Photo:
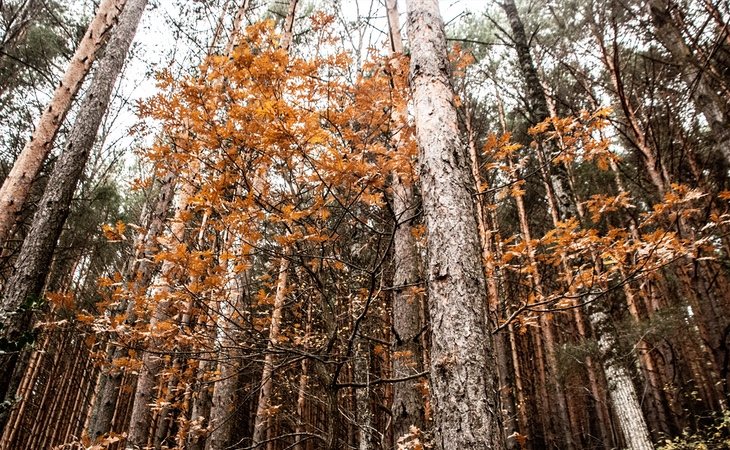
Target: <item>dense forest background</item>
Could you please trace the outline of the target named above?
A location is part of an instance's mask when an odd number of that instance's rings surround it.
[[[521,0],[484,2],[420,0],[0,0],[0,449],[345,449],[676,450],[730,448],[730,57],[730,4],[725,0]]]

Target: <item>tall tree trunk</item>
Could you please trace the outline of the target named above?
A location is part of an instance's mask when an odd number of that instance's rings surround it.
[[[144,352],[142,364],[137,381],[126,446],[130,450],[139,447],[143,447],[147,444],[153,417],[150,404],[155,398],[157,384],[157,375],[164,369],[164,355],[148,352]],[[162,265],[161,272],[149,295],[156,303],[152,319],[149,325],[151,334],[155,334],[158,324],[168,319],[171,304],[169,296],[171,288],[169,284],[176,266],[172,260],[165,260]],[[188,212],[191,198],[194,193],[194,187],[190,180],[184,180],[180,194],[175,199],[175,214],[171,225],[169,242],[173,245],[184,245],[185,231],[185,216]],[[159,338],[154,338],[146,345],[153,350],[161,347],[158,342]],[[191,174],[196,173],[199,168],[195,163],[189,168]]]
[[[226,447],[230,441],[233,428],[232,415],[236,407],[236,391],[238,387],[238,377],[240,362],[234,355],[232,350],[237,344],[236,340],[237,332],[236,327],[239,322],[235,312],[240,311],[240,304],[242,297],[241,281],[238,276],[229,279],[228,298],[221,301],[218,307],[218,319],[216,325],[216,351],[218,362],[217,379],[214,383],[210,407],[209,432],[205,445],[205,449],[212,450]],[[233,266],[233,261],[228,263]]]
[[[435,448],[502,449],[504,445],[499,418],[497,394],[497,373],[485,308],[486,288],[484,280],[468,156],[460,134],[454,102],[454,93],[450,81],[444,27],[437,0],[410,0],[409,5],[409,36],[412,49],[411,72],[417,140],[420,152],[421,187],[428,240],[428,278],[430,313],[432,328],[431,376],[434,408]]]
[[[396,222],[394,237],[394,270],[393,283],[395,287],[392,305],[392,324],[394,335],[392,366],[394,378],[400,378],[423,372],[424,363],[420,337],[422,332],[421,305],[417,289],[422,281],[421,260],[413,231],[413,220],[417,210],[417,203],[412,186],[403,181],[398,173],[391,173],[393,200],[393,210]],[[392,409],[394,440],[410,433],[411,425],[423,431],[425,424],[424,399],[417,387],[418,379],[394,384]],[[391,52],[394,56],[403,55],[403,45],[400,32],[399,14],[396,0],[387,0],[386,4],[391,48]],[[402,133],[397,132],[392,140],[395,151],[403,151]],[[396,110],[393,114],[393,121],[399,124],[406,122],[406,111]]]
[[[481,240],[482,258],[485,273],[488,298],[489,327],[494,328],[498,327],[500,312],[500,296],[497,281],[497,270],[494,263],[494,251],[492,227],[487,227],[487,217],[485,212],[484,195],[479,195],[475,203],[478,229]],[[511,368],[508,359],[509,338],[504,329],[497,332],[494,338],[494,349],[496,356],[499,384],[500,403],[502,414],[502,422],[505,436],[513,436],[516,431],[515,413],[515,404],[512,392]],[[484,192],[484,188],[479,169],[480,165],[476,141],[472,124],[473,119],[471,111],[467,106],[464,119],[467,136],[471,170],[474,183],[478,192]],[[508,439],[506,443],[508,449],[516,448],[517,442],[513,439]]]
[[[48,182],[48,186],[42,197],[31,228],[22,245],[14,272],[4,288],[0,316],[3,324],[0,340],[16,349],[0,358],[0,373],[10,374],[14,370],[17,354],[31,338],[32,310],[40,302],[43,289],[54,251],[70,208],[72,197],[79,179],[82,174],[96,138],[97,132],[109,103],[112,90],[120,73],[147,1],[143,0],[130,0],[119,17],[119,21],[110,38],[107,49],[86,95],[81,104],[79,113],[72,128],[65,149],[56,164]],[[13,388],[5,386],[2,394],[11,397],[15,394]]]
[[[51,149],[57,133],[71,107],[72,103],[92,65],[123,8],[127,0],[103,0],[99,6],[95,15],[74,54],[59,85],[56,89],[50,102],[38,120],[35,130],[23,149],[0,189],[0,246],[4,243],[17,220],[17,215],[24,205],[32,183]],[[98,124],[94,132],[95,137]]]
[[[256,413],[253,437],[253,446],[256,447],[266,440],[266,432],[269,425],[269,420],[273,387],[274,350],[279,338],[284,303],[286,298],[287,280],[287,274],[289,266],[289,260],[287,255],[284,255],[281,260],[279,270],[277,285],[269,330],[269,337],[264,358],[260,392]]]
[[[197,377],[192,387],[192,404],[190,416],[192,429],[188,431],[187,444],[188,450],[203,450],[205,446],[206,432],[211,410],[212,400],[212,390],[208,378],[210,373],[215,370],[215,366],[214,361],[206,360],[200,361],[197,370]]]
[[[530,52],[529,44],[525,30],[517,9],[514,0],[505,0],[500,5],[506,14],[512,31],[512,40],[515,46],[522,75],[525,81],[527,104],[530,119],[533,125],[541,122],[550,117],[549,108],[545,92],[540,82],[536,68]],[[541,147],[537,149],[538,161],[541,165],[545,174],[545,181],[556,199],[556,212],[562,220],[575,215],[575,204],[571,196],[566,170],[563,164],[552,164],[552,158],[558,153],[550,146],[546,149]]]
[[[125,270],[127,281],[134,286],[133,290],[134,294],[141,294],[147,290],[154,274],[155,265],[152,261],[157,243],[157,239],[161,236],[164,220],[167,215],[173,194],[175,185],[173,175],[168,175],[163,181],[154,207],[150,212],[150,216],[145,231],[139,233],[135,241],[134,255],[129,262]],[[89,422],[87,426],[87,433],[91,439],[95,440],[110,432],[120,390],[124,376],[123,370],[114,366],[114,362],[128,355],[127,348],[109,343],[107,365],[99,374],[98,386]],[[136,305],[133,299],[128,299],[126,303],[120,306],[120,310],[125,310],[125,325],[131,326],[137,321]]]
[[[608,386],[609,395],[622,432],[629,450],[654,450],[634,386],[628,371],[618,361],[615,354],[617,344],[614,338],[615,332],[606,328],[611,327],[609,315],[602,310],[601,301],[596,301],[590,307],[589,318],[594,329],[599,337],[598,344],[601,355],[603,359]]]
[[[560,383],[558,376],[558,366],[556,353],[557,343],[553,318],[545,314],[541,314],[539,318],[541,332],[544,338],[544,347],[552,392],[555,398],[558,415],[557,420],[557,425],[565,439],[565,448],[574,448],[574,443],[570,425],[571,424],[564,390]],[[543,297],[543,285],[535,254],[523,199],[521,196],[514,196],[520,225],[520,231],[525,244],[525,251],[527,255],[528,262],[532,268],[534,289],[539,299]]]

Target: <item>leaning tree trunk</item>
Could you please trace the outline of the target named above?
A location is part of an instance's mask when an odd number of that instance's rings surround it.
[[[424,364],[421,343],[422,320],[421,303],[417,293],[419,285],[422,281],[420,256],[413,231],[413,220],[416,214],[417,204],[412,185],[403,180],[397,172],[391,174],[393,197],[392,201],[396,224],[393,240],[394,248],[394,295],[392,305],[392,322],[394,335],[393,354],[393,378],[408,377],[423,372]],[[411,425],[422,431],[426,426],[425,417],[424,398],[418,387],[419,380],[411,380],[393,384],[393,401],[391,409],[393,420],[393,435],[395,440],[409,434]],[[400,33],[399,15],[396,0],[387,0],[387,13],[392,55],[397,56],[403,54],[403,45]],[[393,120],[397,125],[405,124],[407,111],[396,109],[393,113]],[[392,140],[395,151],[404,151],[403,133],[396,133]]]
[[[103,46],[110,31],[123,8],[126,0],[103,0],[99,6],[96,14],[75,52],[59,85],[56,89],[50,102],[38,120],[34,133],[26,144],[0,189],[0,246],[4,243],[17,220],[17,215],[23,206],[30,190],[31,185],[52,147],[57,133],[71,107],[73,101],[100,50]]]
[[[0,308],[0,320],[2,324],[1,341],[14,350],[0,358],[0,373],[12,374],[18,353],[32,338],[32,310],[39,303],[56,244],[70,209],[72,197],[94,144],[99,127],[109,103],[112,90],[121,71],[129,48],[148,0],[130,0],[119,17],[119,21],[110,38],[105,55],[100,61],[97,71],[86,95],[81,104],[79,113],[71,130],[66,147],[56,163],[34,217],[33,224],[23,243],[14,272],[5,287]],[[14,391],[12,387],[4,386],[6,396],[12,398]]]
[[[487,327],[485,300],[487,296],[483,273],[470,170],[466,147],[461,139],[454,102],[454,94],[449,77],[445,32],[437,0],[410,0],[409,5],[409,35],[411,46],[411,78],[421,174],[420,179],[428,241],[428,277],[430,316],[432,320],[432,347],[430,369],[433,395],[435,448],[502,449],[504,445],[499,419],[497,395],[497,372],[492,347],[492,338]]]
[[[521,73],[525,80],[527,104],[531,121],[533,125],[541,122],[550,117],[548,104],[545,92],[541,85],[535,65],[530,52],[529,42],[522,22],[515,4],[514,0],[506,0],[500,5],[507,16],[512,32],[512,37],[517,54]],[[562,221],[575,213],[574,201],[571,197],[567,177],[567,172],[563,164],[551,164],[555,151],[550,145],[547,149],[539,148],[537,152],[538,160],[546,174],[545,179],[548,188],[553,194],[557,200],[558,214]]]

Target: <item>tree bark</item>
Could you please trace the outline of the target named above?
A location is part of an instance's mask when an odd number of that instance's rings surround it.
[[[423,372],[424,365],[421,345],[422,321],[421,303],[417,293],[423,279],[421,271],[421,260],[413,231],[413,220],[417,210],[417,203],[412,186],[404,182],[396,171],[391,174],[392,203],[396,222],[394,236],[394,270],[393,283],[395,287],[392,305],[392,323],[394,338],[392,364],[394,379]],[[411,425],[423,431],[426,425],[423,396],[416,387],[420,380],[412,380],[393,384],[393,401],[391,409],[393,418],[393,431],[395,440],[409,434]],[[395,56],[403,54],[403,45],[400,32],[399,14],[396,0],[387,0],[386,4],[391,48],[391,53]],[[397,132],[392,139],[394,151],[402,151],[404,144],[401,133]],[[406,120],[406,111],[394,110],[392,119],[398,124],[404,124]]]
[[[535,125],[550,117],[550,112],[546,95],[538,76],[536,68],[530,52],[529,42],[521,19],[516,6],[514,0],[505,0],[500,5],[506,14],[512,31],[512,38],[517,54],[521,73],[525,81],[525,92],[527,99],[528,112],[531,123]],[[552,164],[553,157],[558,153],[550,145],[547,150],[541,147],[537,149],[539,163],[543,166],[547,187],[553,194],[556,199],[557,215],[563,220],[575,215],[575,209],[569,186],[566,169],[563,164]]]
[[[0,340],[17,350],[22,349],[25,343],[32,339],[32,309],[39,303],[56,244],[70,209],[70,204],[79,179],[82,174],[96,138],[97,132],[109,103],[112,90],[120,73],[140,19],[146,5],[147,0],[130,0],[119,17],[119,21],[110,38],[106,52],[100,63],[90,87],[83,101],[63,152],[56,164],[48,182],[48,187],[42,197],[31,228],[22,245],[14,272],[4,288],[2,304],[0,308],[0,320],[3,324]],[[10,352],[0,359],[0,370],[6,373],[12,372],[16,353]],[[7,395],[12,397],[15,393],[8,391]]]
[[[175,185],[173,176],[169,175],[163,181],[155,206],[151,212],[146,231],[138,234],[135,244],[135,253],[127,265],[126,272],[126,278],[134,287],[134,293],[141,293],[146,291],[151,281],[155,266],[152,262],[153,254],[162,231],[164,221],[169,209]],[[94,441],[110,432],[124,373],[121,369],[114,367],[114,361],[127,356],[129,352],[124,348],[113,344],[109,344],[107,363],[109,367],[104,368],[99,375],[98,387],[87,429],[89,437]],[[126,311],[125,325],[132,326],[136,321],[135,302],[131,299],[119,308]]]
[[[437,0],[410,0],[409,5],[409,36],[412,50],[411,78],[421,175],[420,179],[428,241],[428,278],[430,313],[432,321],[432,346],[430,370],[433,391],[435,448],[502,449],[504,445],[499,418],[497,394],[497,374],[485,307],[487,295],[482,268],[479,238],[472,195],[473,190],[466,147],[461,139],[454,102],[454,92],[450,83],[444,27]]]
[[[260,394],[256,413],[253,437],[253,446],[256,447],[266,440],[266,432],[268,427],[273,389],[273,383],[274,349],[278,342],[279,337],[284,303],[286,298],[287,280],[287,274],[289,266],[289,260],[286,255],[281,258],[276,291],[269,330],[269,337],[264,358],[263,368],[261,382]]]
[[[115,22],[124,7],[126,0],[103,0],[99,6],[95,15],[74,54],[59,85],[56,89],[50,102],[38,120],[35,130],[16,161],[0,189],[0,246],[5,242],[17,220],[17,215],[24,205],[32,183],[51,149],[57,133],[71,107],[73,101]]]
[[[164,367],[164,360],[163,355],[148,352],[144,352],[142,367],[138,376],[130,422],[126,448],[130,450],[144,447],[147,443],[153,418],[150,404],[155,398],[157,383],[156,377]],[[153,284],[150,295],[156,302],[153,318],[150,322],[149,327],[152,334],[156,333],[157,324],[168,319],[171,304],[169,294],[171,289],[170,280],[176,267],[174,261],[166,260],[162,264],[161,273],[157,282]],[[175,199],[175,215],[172,221],[169,242],[174,245],[183,243],[185,235],[185,215],[190,206],[190,201],[195,189],[189,180],[184,180],[180,194]],[[146,343],[151,349],[160,348],[159,338],[152,338],[152,342]],[[190,173],[196,173],[199,168],[194,162],[190,169]]]
[[[589,318],[593,327],[599,337],[598,344],[601,355],[603,357],[609,395],[622,432],[629,450],[654,450],[633,383],[627,370],[622,366],[613,353],[617,345],[612,330],[606,329],[611,326],[608,314],[602,311],[599,304],[593,304],[589,313]]]

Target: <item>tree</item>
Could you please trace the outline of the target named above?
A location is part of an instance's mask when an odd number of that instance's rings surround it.
[[[445,35],[437,0],[415,0],[408,3],[408,33],[411,44],[411,76],[417,140],[419,148],[420,181],[428,243],[428,262],[427,273],[430,317],[432,322],[432,342],[430,371],[433,394],[435,443],[438,448],[500,449],[504,447],[495,395],[496,371],[485,307],[486,291],[480,258],[481,253],[472,194],[473,189],[468,181],[471,177],[466,150],[460,135],[449,73]]]
[[[42,293],[56,244],[68,214],[73,194],[95,142],[97,133],[117,78],[122,69],[125,59],[146,4],[146,0],[137,0],[128,4],[120,17],[120,23],[115,29],[109,46],[81,106],[63,153],[55,166],[34,218],[33,226],[24,241],[14,273],[4,287],[0,312],[2,323],[2,333],[0,339],[7,353],[0,362],[0,370],[6,375],[4,380],[8,380],[15,369],[19,353],[33,339],[32,320],[33,311],[43,303]],[[14,387],[4,384],[2,392],[3,396],[12,400],[14,396]]]
[[[11,171],[3,182],[0,192],[0,243],[4,243],[17,220],[17,214],[24,204],[32,183],[51,149],[57,133],[71,107],[72,103],[99,51],[105,43],[111,29],[125,5],[125,0],[106,0],[100,4],[96,14],[75,52],[59,85],[56,89],[52,99],[38,120],[35,131],[14,164]]]
[[[422,306],[423,302],[421,258],[415,236],[415,222],[418,206],[413,184],[415,180],[405,179],[395,170],[391,175],[392,181],[392,204],[396,223],[393,238],[394,256],[394,271],[393,282],[395,289],[392,307],[392,317],[394,337],[393,356],[393,378],[409,377],[422,372],[426,364],[423,359],[422,336],[424,325]],[[396,439],[412,434],[412,427],[425,431],[426,424],[423,389],[419,389],[418,384],[425,380],[407,380],[393,385],[393,399],[394,435]],[[386,4],[389,29],[389,38],[393,61],[391,71],[405,72],[402,57],[404,50],[401,36],[399,12],[395,0],[388,0]],[[405,147],[413,144],[411,127],[406,122],[406,105],[397,105],[393,112],[393,151],[406,153]],[[395,82],[402,77],[393,76],[393,89],[406,91],[406,87]]]

